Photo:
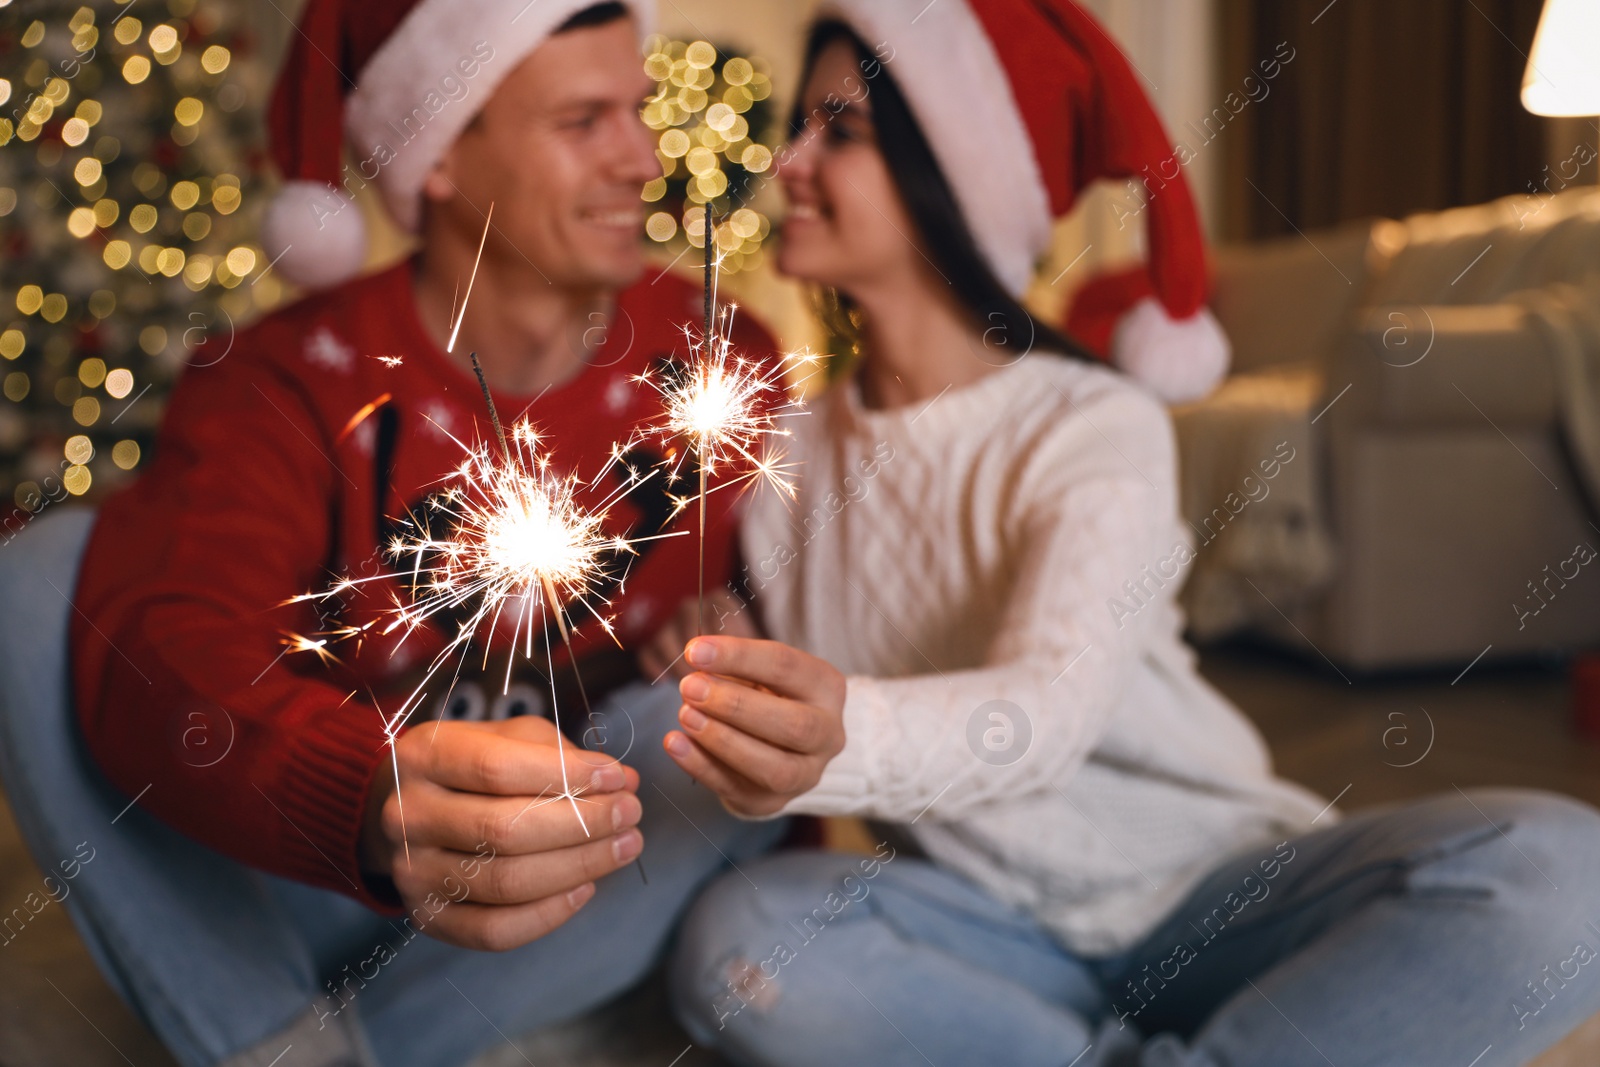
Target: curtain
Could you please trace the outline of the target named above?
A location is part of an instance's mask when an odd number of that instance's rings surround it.
[[[1545,178],[1546,134],[1543,121],[1521,109],[1518,92],[1542,5],[1538,0],[1220,0],[1222,91],[1250,91],[1226,130],[1223,231],[1232,240],[1256,239],[1372,216],[1395,217],[1532,191]],[[1274,60],[1281,64],[1274,79],[1264,78]]]

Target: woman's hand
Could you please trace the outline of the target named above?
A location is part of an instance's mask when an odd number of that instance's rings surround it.
[[[699,611],[697,598],[685,598],[675,613],[642,648],[638,655],[639,670],[645,679],[658,680],[670,671],[674,677],[681,680],[695,669],[685,661],[683,654],[687,643],[699,633]],[[718,590],[707,594],[705,608],[706,628],[708,633],[755,639],[761,635],[754,611],[742,600],[727,592]]]
[[[729,811],[746,816],[772,815],[817,784],[827,764],[846,744],[842,716],[846,693],[845,677],[829,663],[779,642],[719,636],[695,638],[685,649],[684,658],[693,670],[679,684],[685,703],[678,713],[683,730],[667,733],[664,748],[685,771],[718,794]]]

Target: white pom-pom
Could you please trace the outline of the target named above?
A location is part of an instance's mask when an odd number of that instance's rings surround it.
[[[365,262],[367,249],[366,229],[359,207],[339,189],[322,182],[297,180],[283,184],[264,213],[260,236],[269,263],[288,280],[306,289],[327,288],[357,276]]]
[[[1204,308],[1188,319],[1173,319],[1157,299],[1145,297],[1121,318],[1113,334],[1111,345],[1113,363],[1169,403],[1182,403],[1202,398],[1223,381],[1230,364],[1231,346],[1218,321]]]

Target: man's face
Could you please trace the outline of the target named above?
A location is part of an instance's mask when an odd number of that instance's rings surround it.
[[[430,175],[424,188],[429,210],[443,223],[476,239],[482,228],[482,213],[494,202],[494,227],[485,250],[486,270],[499,260],[511,271],[526,270],[529,262],[554,285],[565,288],[623,288],[642,271],[643,185],[662,174],[652,134],[640,118],[641,101],[656,88],[643,71],[633,22],[621,18],[604,25],[567,31],[545,41],[510,73]]]

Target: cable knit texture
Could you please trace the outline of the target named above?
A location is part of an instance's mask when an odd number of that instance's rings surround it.
[[[1197,674],[1174,600],[1192,549],[1178,517],[1174,437],[1166,408],[1127,380],[1101,367],[1039,353],[924,405],[881,411],[864,409],[853,382],[835,389],[796,421],[791,457],[801,465],[799,502],[766,495],[753,502],[743,535],[749,580],[771,635],[828,659],[849,676],[845,746],[815,789],[790,803],[788,812],[869,817],[904,824],[931,857],[1041,920],[1073,951],[1112,954],[1143,935],[1217,863],[1238,849],[1303,833],[1324,803],[1309,792],[1273,776],[1265,746],[1251,725]]]

